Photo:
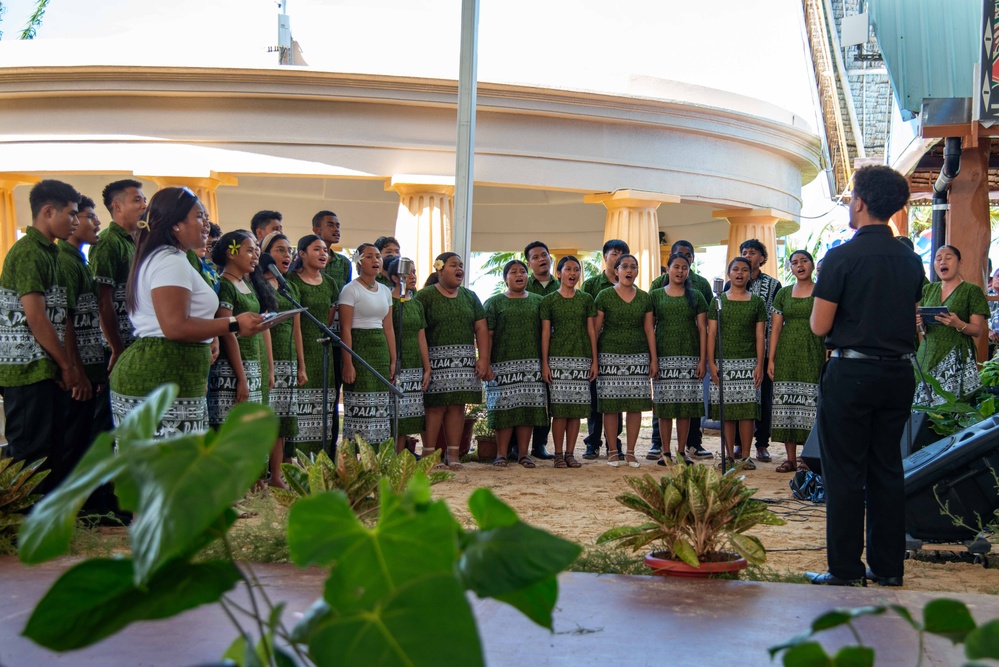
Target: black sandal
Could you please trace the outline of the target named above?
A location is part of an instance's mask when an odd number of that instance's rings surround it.
[[[566,453],[565,456],[565,462],[568,468],[579,468],[583,465],[576,459],[572,453]]]
[[[493,461],[492,465],[496,467],[507,467],[508,463],[505,457],[498,456]]]
[[[564,454],[560,453],[556,453],[554,456],[554,468],[561,469],[569,468],[568,467]]]
[[[536,468],[536,464],[534,462],[529,456],[523,456],[519,459],[518,463],[525,468]]]

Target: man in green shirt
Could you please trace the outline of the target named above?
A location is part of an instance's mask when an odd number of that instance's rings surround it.
[[[122,353],[134,340],[133,328],[128,315],[125,299],[127,282],[135,249],[133,234],[148,205],[140,181],[125,179],[107,184],[102,193],[103,203],[109,212],[112,220],[108,227],[99,234],[99,242],[90,248],[90,266],[98,286],[98,305],[102,330],[110,350],[107,368],[109,373]]]
[[[281,213],[277,211],[264,210],[256,213],[251,220],[251,233],[254,233],[258,246],[266,236],[273,232],[283,233],[283,217]]]
[[[390,291],[396,289],[394,284],[388,275],[387,268],[390,260],[401,255],[401,247],[397,239],[392,236],[382,236],[375,240],[373,245],[378,249],[381,255],[381,269],[376,277],[376,281],[388,287]]]
[[[61,428],[68,399],[88,400],[90,387],[83,373],[66,351],[63,341],[71,324],[68,320],[66,287],[59,282],[56,239],[67,239],[77,227],[80,194],[69,184],[53,180],[42,180],[31,189],[29,199],[33,220],[24,237],[15,242],[5,258],[0,276],[0,387],[3,391],[6,419],[7,455],[16,460],[33,461],[43,457],[58,459],[62,448]],[[44,480],[41,486],[43,492],[53,487],[54,481]]]
[[[600,291],[616,284],[617,278],[614,266],[621,255],[630,253],[630,248],[624,241],[616,239],[606,241],[602,250],[604,265],[604,270],[599,274],[585,280],[581,289],[595,299]],[[591,407],[590,415],[587,421],[588,434],[584,440],[586,448],[583,458],[590,460],[598,458],[601,446],[602,432],[602,416],[597,410],[596,382],[590,382]],[[619,437],[623,421],[618,414],[618,435]],[[617,437],[617,451],[621,451],[621,440]]]
[[[67,306],[73,327],[68,327],[65,342],[66,352],[78,368],[82,369],[86,380],[92,389],[92,398],[87,401],[69,401],[65,420],[61,427],[64,437],[62,455],[58,463],[54,462],[52,476],[63,480],[76,464],[99,433],[111,430],[113,426],[110,410],[99,410],[99,401],[109,402],[105,353],[105,340],[101,331],[97,297],[97,285],[81,251],[82,244],[97,244],[100,225],[93,199],[83,196],[79,205],[79,225],[67,240],[58,240],[57,266],[61,284],[66,287]]]
[[[559,289],[559,282],[551,275],[551,258],[548,246],[541,241],[534,241],[525,246],[524,257],[530,270],[530,274],[526,288],[527,291],[543,297]],[[547,424],[533,428],[532,449],[532,456],[546,461],[555,457],[545,449],[550,434],[551,426],[550,418]],[[519,452],[516,444],[511,443],[511,457],[519,461]]]
[[[709,307],[715,302],[711,284],[703,277],[694,272],[694,247],[689,241],[679,240],[672,245],[670,255],[679,254],[686,258],[690,266],[689,278],[694,289],[702,294]],[[713,454],[704,448],[700,417],[690,418],[690,424],[687,441],[687,451],[693,456],[699,458],[712,458]],[[652,446],[646,458],[650,460],[658,460],[662,453],[661,437],[659,430],[659,420],[653,419]],[[650,292],[664,288],[668,279],[668,274],[662,274],[653,281],[650,288]]]
[[[348,258],[334,249],[340,247],[341,225],[337,216],[333,211],[324,210],[316,213],[312,221],[313,233],[320,237],[327,245],[329,252],[329,260],[323,272],[324,276],[334,279],[341,290],[352,280],[352,267]]]

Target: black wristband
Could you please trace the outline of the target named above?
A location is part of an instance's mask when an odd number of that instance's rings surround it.
[[[239,323],[237,319],[232,315],[229,319],[228,330],[232,333],[238,333],[239,329]]]

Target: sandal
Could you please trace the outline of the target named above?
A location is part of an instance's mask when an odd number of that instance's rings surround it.
[[[568,468],[579,468],[583,465],[578,461],[577,461],[572,453],[567,453],[564,460]]]
[[[626,460],[629,467],[636,468],[640,467],[640,464],[637,459],[634,453],[627,453],[626,456]]]
[[[671,466],[674,462],[674,461],[670,452],[666,452],[656,461],[656,465],[664,467]]]
[[[464,465],[460,463],[460,448],[456,446],[455,447],[449,446],[446,449],[447,454],[446,459],[446,464],[448,469],[453,471],[464,470]]]
[[[799,459],[796,470],[804,472],[808,472],[811,470],[808,466],[803,460]]]
[[[742,470],[756,470],[756,466],[752,459],[752,458],[747,457],[740,462]]]
[[[608,452],[607,459],[607,465],[616,468],[620,466],[621,456],[617,450],[613,450]]]
[[[678,458],[682,455],[682,460],[685,465],[690,466],[695,464],[692,458],[685,452],[678,452]]]
[[[531,458],[527,456],[523,456],[519,459],[518,463],[525,468],[536,468],[535,464]]]
[[[501,457],[497,456],[492,463],[493,466],[498,467],[507,467],[508,463],[505,457]]]
[[[795,469],[795,465],[790,460],[786,460],[778,466],[775,470],[780,473],[784,473],[793,472]]]

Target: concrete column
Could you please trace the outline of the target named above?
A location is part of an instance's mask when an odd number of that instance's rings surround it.
[[[13,197],[14,188],[25,185],[32,185],[39,182],[41,178],[25,174],[11,173],[0,173],[0,263],[18,237],[16,210]]]
[[[580,252],[578,248],[550,248],[549,250],[552,260],[551,274],[557,278],[557,264],[560,259],[567,256],[574,256],[582,262],[582,258],[580,258]]]
[[[991,237],[989,201],[988,167],[991,142],[988,138],[980,138],[977,146],[968,147],[969,138],[965,138],[965,147],[962,152],[960,173],[952,184],[950,193],[946,243],[959,249],[962,255],[961,274],[964,279],[985,289],[987,283],[988,253]],[[987,334],[976,338],[979,363],[987,360]]]
[[[782,219],[782,215],[777,211],[770,209],[730,209],[712,211],[712,217],[728,219],[730,227],[728,236],[727,257],[727,263],[736,257],[740,256],[740,245],[744,242],[751,239],[758,239],[766,248],[770,259],[767,266],[762,270],[770,275],[774,272],[773,265],[776,261],[776,227],[778,220]]]
[[[216,191],[219,186],[238,186],[238,179],[232,175],[212,172],[210,177],[156,176],[146,176],[140,177],[153,181],[159,189],[170,187],[187,187],[195,193],[208,213],[212,222],[221,225],[218,208]],[[240,229],[249,229],[250,220],[243,221],[226,221],[225,227],[229,230]]]
[[[398,192],[400,199],[394,236],[400,243],[402,255],[415,261],[419,285],[433,272],[433,262],[438,255],[453,248],[454,184],[450,177],[420,176],[395,176],[386,184],[385,189]],[[469,257],[462,257],[465,264],[469,267]]]
[[[653,280],[660,275],[660,252],[657,208],[664,203],[680,203],[680,196],[636,190],[619,190],[612,193],[588,195],[584,197],[584,203],[600,203],[606,207],[607,213],[605,225],[604,240],[621,239],[628,244],[632,254],[638,259],[639,269],[639,276],[636,282],[641,289],[648,290]]]

